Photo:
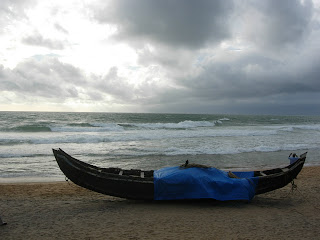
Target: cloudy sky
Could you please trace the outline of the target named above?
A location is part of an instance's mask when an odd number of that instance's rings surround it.
[[[210,0],[73,0],[0,0],[0,110],[51,111],[155,112],[200,113],[271,114],[320,114],[320,0],[239,0],[235,1],[229,0],[218,1]]]

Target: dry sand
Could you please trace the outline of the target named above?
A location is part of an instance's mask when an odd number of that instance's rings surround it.
[[[0,217],[9,224],[0,227],[0,239],[319,239],[320,235],[320,167],[305,167],[295,181],[298,187],[295,191],[291,192],[291,184],[273,192],[257,196],[249,203],[241,201],[218,202],[213,200],[150,202],[126,200],[98,194],[81,188],[72,183],[62,182],[50,183],[0,184]]]

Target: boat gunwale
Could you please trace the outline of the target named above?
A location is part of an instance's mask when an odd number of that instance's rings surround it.
[[[113,173],[104,171],[107,169],[118,169],[124,171],[129,171],[131,170],[126,170],[119,168],[104,168],[95,166],[82,161],[75,158],[66,153],[61,149],[57,150],[53,149],[56,153],[54,155],[64,159],[64,161],[68,162],[69,165],[71,165],[79,171],[92,175],[99,178],[105,178],[117,180],[121,180],[128,181],[128,180],[146,182],[152,182],[153,184],[153,177],[147,177],[141,178],[140,176],[134,175],[121,175],[118,173]],[[134,170],[139,170],[137,169],[131,169]]]
[[[52,150],[61,156],[70,163],[74,163],[73,166],[82,171],[85,169],[100,177],[111,177],[113,176],[118,179],[124,178],[122,179],[134,178],[134,180],[142,179],[143,180],[153,180],[154,177],[143,177],[136,175],[132,174],[128,175],[116,173],[106,171],[112,169],[126,172],[127,171],[150,172],[154,172],[154,170],[150,170],[132,169],[128,170],[121,168],[112,168],[114,167],[107,168],[99,167],[85,162],[75,158],[68,154],[66,152],[59,148],[59,150],[54,149]],[[275,177],[289,174],[291,172],[301,164],[303,165],[305,161],[307,152],[300,155],[302,156],[294,163],[284,167],[280,168],[269,169],[263,170],[253,171],[255,175],[254,177],[258,177],[260,179],[266,179]],[[267,171],[274,171],[277,170],[279,172],[267,174],[263,172]],[[288,171],[282,171],[282,169],[288,169]],[[267,175],[258,175],[262,173]],[[81,165],[81,167],[75,166],[77,165]]]

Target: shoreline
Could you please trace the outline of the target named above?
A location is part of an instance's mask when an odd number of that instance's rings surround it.
[[[213,200],[157,201],[142,201],[128,200],[104,195],[81,188],[71,182],[9,183],[0,183],[0,216],[7,225],[0,227],[0,235],[5,239],[158,239],[317,239],[320,233],[318,225],[320,221],[320,166],[304,167],[294,182],[297,186],[292,193],[291,184],[277,190],[261,195],[255,196],[251,202],[239,201],[231,201],[221,202]]]
[[[3,184],[22,184],[26,183],[30,184],[35,183],[48,183],[65,182],[64,177],[58,178],[59,177],[54,178],[50,177],[18,177],[6,178],[0,177],[0,185]]]

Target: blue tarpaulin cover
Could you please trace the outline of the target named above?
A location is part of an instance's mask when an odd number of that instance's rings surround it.
[[[154,199],[157,200],[191,199],[197,199],[210,198],[222,201],[231,200],[251,200],[255,194],[255,189],[258,182],[258,177],[253,177],[253,172],[234,172],[239,178],[230,178],[227,172],[214,168],[190,168],[168,167],[154,171]]]

